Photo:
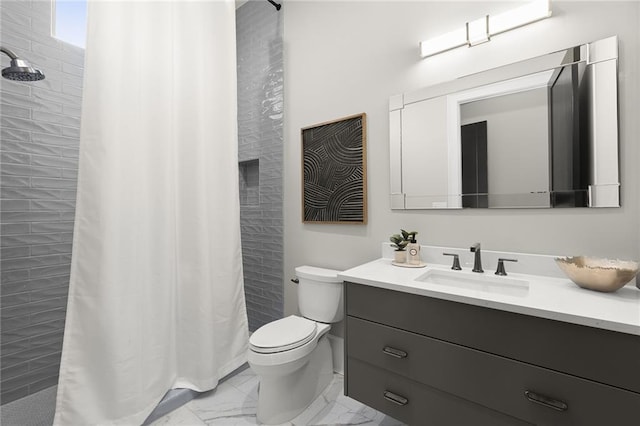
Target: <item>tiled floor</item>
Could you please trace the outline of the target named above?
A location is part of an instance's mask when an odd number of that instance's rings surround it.
[[[223,426],[232,425],[256,425],[258,379],[251,370],[248,368],[219,384],[216,389],[205,393],[169,414],[155,421],[152,425],[200,426],[205,425]],[[322,425],[333,425],[402,426],[403,424],[356,401],[343,395],[343,375],[335,374],[333,380],[321,396],[314,401],[303,413],[284,425],[291,426]],[[55,404],[56,386],[22,399],[5,405],[0,410],[1,417],[0,424],[8,426],[51,426]]]
[[[55,407],[57,386],[53,386],[18,400],[0,406],[0,425],[5,426],[52,426]]]
[[[185,405],[153,423],[153,426],[167,425],[171,426],[176,425],[211,425],[218,426],[255,425],[259,424],[256,419],[257,403],[258,378],[249,368],[221,383],[216,389],[199,396]],[[323,425],[333,425],[402,426],[402,423],[343,395],[343,375],[335,374],[333,380],[324,392],[300,415],[284,425],[290,426]]]

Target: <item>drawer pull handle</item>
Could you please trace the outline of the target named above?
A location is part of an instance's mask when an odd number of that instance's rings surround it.
[[[525,397],[530,401],[559,411],[566,411],[568,408],[568,406],[565,402],[558,400],[527,390],[524,393]]]
[[[388,355],[400,359],[405,358],[408,356],[407,352],[394,348],[387,346],[383,348],[383,352]]]
[[[384,391],[383,395],[385,399],[394,403],[401,406],[408,404],[408,399],[389,391]]]

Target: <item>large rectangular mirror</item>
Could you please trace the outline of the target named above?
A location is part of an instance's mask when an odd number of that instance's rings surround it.
[[[390,98],[390,142],[391,208],[396,209],[526,208],[589,207],[619,207],[617,80],[618,37],[612,37],[461,78]]]

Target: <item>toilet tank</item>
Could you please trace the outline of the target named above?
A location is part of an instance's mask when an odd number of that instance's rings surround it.
[[[337,276],[340,271],[309,266],[300,266],[295,269],[296,275],[299,281],[298,292],[298,304],[301,315],[312,320],[325,323],[334,323],[343,320],[343,282]]]

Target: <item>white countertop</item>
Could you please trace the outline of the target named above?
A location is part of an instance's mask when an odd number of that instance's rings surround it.
[[[568,279],[515,273],[509,273],[506,279],[517,279],[527,281],[529,285],[528,290],[513,295],[427,283],[415,280],[431,269],[446,270],[450,272],[449,265],[430,264],[423,268],[408,268],[392,266],[391,259],[382,258],[339,273],[340,278],[346,281],[413,294],[502,310],[631,334],[640,335],[640,290],[635,287],[634,280],[615,293],[602,293],[580,288]],[[477,274],[466,269],[462,271],[450,271],[457,274]],[[484,275],[490,275],[498,279],[503,278],[494,275],[492,271],[485,271]]]

